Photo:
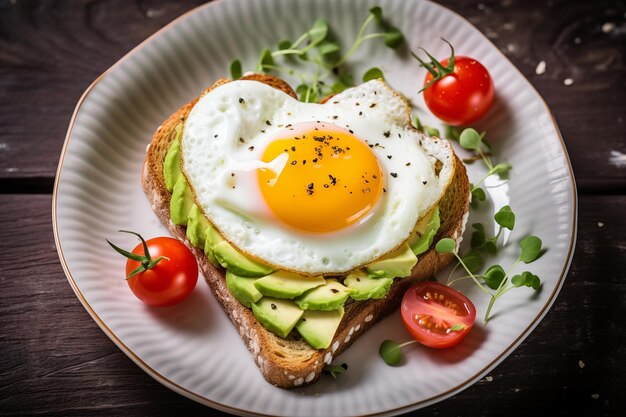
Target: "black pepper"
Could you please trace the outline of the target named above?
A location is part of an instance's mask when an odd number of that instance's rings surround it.
[[[396,174],[398,173],[392,172],[390,174],[393,178],[397,178],[398,175]]]

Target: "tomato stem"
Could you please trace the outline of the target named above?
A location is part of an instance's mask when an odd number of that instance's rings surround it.
[[[126,277],[127,280],[140,273],[150,269],[157,265],[161,260],[165,259],[169,261],[169,257],[161,256],[154,260],[151,258],[147,244],[143,237],[139,234],[131,231],[123,230],[118,230],[120,232],[132,234],[138,237],[142,243],[144,255],[139,255],[125,250],[115,245],[108,240],[105,241],[117,252],[127,258],[141,263],[141,264]]]
[[[411,55],[432,75],[433,79],[424,86],[418,93],[419,94],[444,77],[452,73],[454,69],[454,48],[445,38],[441,38],[444,42],[448,44],[451,50],[448,65],[445,67],[433,56],[423,48],[418,48],[421,50],[427,55],[431,63],[427,63],[411,51]]]

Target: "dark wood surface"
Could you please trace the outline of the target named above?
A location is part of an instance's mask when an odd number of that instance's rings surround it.
[[[0,363],[0,415],[109,415],[116,416],[203,415],[213,411],[170,391],[146,375],[105,336],[77,300],[62,271],[55,251],[51,223],[51,194],[58,158],[73,108],[88,85],[129,50],[177,16],[203,2],[189,0],[174,2],[152,0],[48,1],[0,0]],[[626,152],[626,5],[625,1],[476,1],[448,0],[440,2],[469,19],[499,47],[534,85],[547,102],[559,123],[575,172],[579,195],[579,230],[574,259],[562,291],[546,317],[513,354],[484,379],[450,399],[411,414],[416,415],[621,415],[626,408],[626,273],[626,163],[616,160]],[[537,75],[534,69],[542,59],[548,65],[545,74]],[[563,85],[566,78],[572,78],[573,85]]]

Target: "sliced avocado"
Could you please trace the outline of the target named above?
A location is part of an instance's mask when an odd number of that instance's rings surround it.
[[[386,278],[405,277],[410,275],[412,267],[417,263],[417,259],[407,242],[397,250],[366,266],[366,271],[374,277],[381,278]]]
[[[209,223],[202,211],[196,204],[193,204],[189,212],[186,233],[189,240],[193,245],[200,248],[205,248],[206,233]]]
[[[440,221],[439,208],[437,207],[432,212],[419,222],[416,232],[411,237],[408,242],[409,245],[415,255],[419,255],[429,249],[440,226]]]
[[[228,289],[231,293],[240,303],[251,309],[251,305],[261,299],[263,295],[257,289],[254,284],[257,278],[241,277],[228,271],[226,273],[226,284]]]
[[[280,298],[294,298],[299,296],[311,289],[325,284],[326,282],[322,276],[310,277],[280,270],[262,278],[257,279],[254,284],[263,295]]]
[[[211,249],[224,240],[223,238],[217,230],[210,222],[209,226],[206,231],[206,239],[209,243],[211,245]]]
[[[350,274],[345,278],[344,283],[351,290],[350,297],[356,300],[379,299],[384,297],[387,293],[390,287],[393,282],[393,278],[372,278],[365,271],[359,270]]]
[[[220,264],[229,271],[237,275],[244,277],[259,277],[267,275],[273,272],[272,268],[266,265],[256,261],[237,251],[230,243],[224,240],[213,246],[213,253]]]
[[[174,186],[170,202],[170,215],[172,223],[179,225],[186,225],[188,220],[188,215],[194,203],[190,188],[184,175],[180,175]]]
[[[303,312],[293,301],[268,297],[263,297],[252,305],[252,311],[259,322],[263,327],[281,337],[286,337],[291,331],[303,314]]]
[[[163,173],[166,187],[169,192],[172,192],[175,184],[180,176],[180,138],[183,126],[182,124],[178,124],[175,128],[174,133],[175,137],[166,154],[163,166]]]
[[[303,294],[294,301],[304,310],[321,310],[325,311],[336,310],[341,308],[350,294],[350,290],[335,279],[327,279],[326,284],[312,289]]]
[[[341,306],[339,309],[332,311],[317,311],[309,310],[305,311],[296,325],[296,328],[305,341],[315,349],[324,349],[329,347],[344,314],[344,310]]]
[[[213,226],[213,225],[209,223],[205,231],[205,236],[206,236],[204,248],[204,252],[207,257],[214,266],[220,266],[220,264],[215,256],[213,249],[215,245],[224,240],[221,236]]]

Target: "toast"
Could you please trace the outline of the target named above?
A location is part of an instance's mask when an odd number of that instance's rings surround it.
[[[293,388],[309,384],[318,380],[325,365],[329,364],[378,321],[399,307],[403,295],[412,283],[430,278],[452,260],[453,255],[436,253],[433,246],[421,255],[410,276],[395,280],[385,298],[362,301],[348,300],[345,305],[345,313],[328,349],[314,349],[302,340],[280,338],[260,325],[251,310],[238,302],[226,287],[225,270],[212,264],[202,250],[193,246],[186,236],[186,227],[173,224],[170,219],[170,193],[167,189],[163,173],[164,158],[174,137],[174,128],[185,118],[200,97],[215,88],[230,81],[221,78],[212,86],[203,91],[201,95],[176,111],[157,129],[148,148],[142,171],[142,185],[154,212],[174,236],[184,242],[196,256],[200,269],[212,291],[236,328],[265,379],[273,385],[284,388]],[[444,237],[461,239],[467,218],[470,196],[470,187],[465,168],[459,158],[455,156],[453,179],[439,203],[441,224],[434,241]],[[288,84],[279,78],[268,75],[254,74],[241,78],[261,82],[278,89],[295,98],[296,94]]]

